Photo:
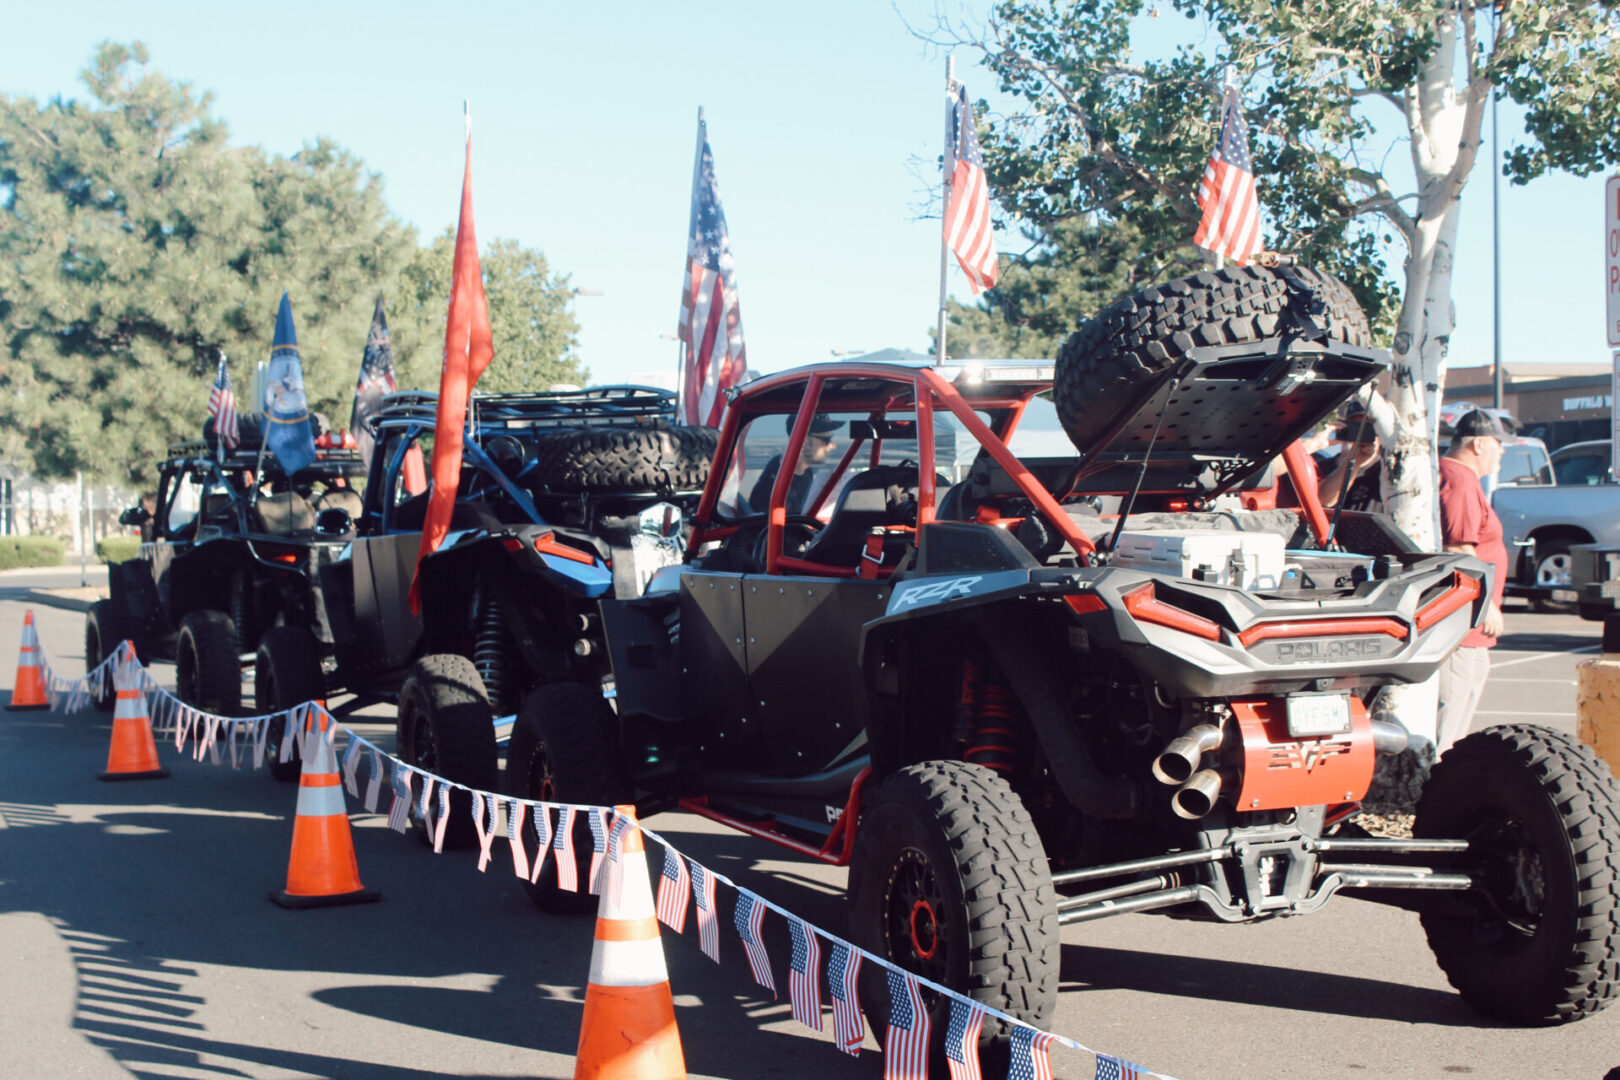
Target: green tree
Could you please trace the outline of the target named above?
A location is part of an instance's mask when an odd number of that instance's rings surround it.
[[[566,276],[552,275],[544,254],[508,239],[496,239],[481,252],[480,263],[491,320],[493,359],[477,386],[483,392],[543,391],[555,383],[583,384],[589,376],[575,353],[579,327],[570,309],[572,292]],[[454,231],[449,229],[426,247],[418,248],[399,275],[399,285],[389,301],[389,317],[399,386],[434,390],[438,388],[454,250]]]
[[[1434,545],[1433,443],[1453,321],[1451,285],[1461,194],[1477,163],[1483,115],[1494,87],[1525,107],[1528,141],[1509,153],[1504,172],[1521,184],[1557,167],[1585,175],[1620,159],[1620,10],[1609,0],[1544,0],[1535,4],[1448,0],[1168,0],[1169,9],[1201,24],[1188,45],[1167,57],[1135,59],[1131,33],[1148,0],[1006,0],[996,5],[982,33],[942,24],[933,36],[940,44],[977,46],[1004,91],[1025,103],[1018,113],[979,127],[991,186],[1005,212],[1053,237],[1061,222],[1079,219],[1131,225],[1141,237],[1137,261],[1152,275],[1172,276],[1186,263],[1198,216],[1192,193],[1216,137],[1222,75],[1231,66],[1247,116],[1270,246],[1337,273],[1351,284],[1377,324],[1389,327],[1394,366],[1389,406],[1374,408],[1385,447],[1385,478],[1396,519],[1420,544]]]
[[[226,124],[211,115],[211,97],[150,69],[144,45],[103,44],[82,76],[89,101],[0,97],[0,430],[5,458],[44,477],[70,475],[78,468],[97,478],[149,487],[167,442],[199,435],[218,354],[227,353],[241,411],[251,410],[252,370],[268,353],[280,293],[292,293],[311,405],[333,417],[345,416],[375,292],[391,282],[414,248],[412,231],[388,213],[379,177],[330,141],[317,141],[290,158],[228,145]]]

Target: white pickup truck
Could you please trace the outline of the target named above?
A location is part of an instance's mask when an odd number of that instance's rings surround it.
[[[1507,589],[1510,594],[1526,596],[1542,608],[1572,609],[1578,599],[1571,577],[1570,548],[1576,545],[1620,542],[1620,485],[1614,482],[1609,465],[1609,441],[1567,445],[1551,455],[1548,469],[1514,470],[1516,482],[1498,484],[1492,495],[1492,504],[1503,524],[1504,534],[1514,558]]]

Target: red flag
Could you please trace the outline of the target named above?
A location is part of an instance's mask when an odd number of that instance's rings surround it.
[[[432,486],[409,597],[413,614],[420,614],[419,575],[421,561],[435,550],[448,532],[460,476],[467,406],[473,388],[493,357],[491,330],[482,278],[473,221],[471,146],[469,131],[449,304],[446,338],[437,409],[432,468]]]

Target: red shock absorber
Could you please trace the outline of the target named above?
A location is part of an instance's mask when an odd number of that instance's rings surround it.
[[[994,678],[982,680],[978,686],[978,705],[973,732],[963,753],[963,759],[970,763],[979,764],[1002,773],[1010,772],[1013,767],[1015,748],[1015,736],[1014,725],[1016,701],[1011,688],[1003,681]]]

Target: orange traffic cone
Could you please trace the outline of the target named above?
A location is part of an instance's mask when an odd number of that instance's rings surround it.
[[[379,891],[362,887],[331,736],[332,719],[323,707],[312,706],[306,714],[300,784],[285,890],[270,892],[270,900],[283,907],[297,909],[375,902],[380,899]]]
[[[16,678],[8,707],[15,711],[49,708],[40,646],[34,622],[34,613],[30,608],[25,614]]]
[[[105,781],[131,780],[168,777],[170,771],[160,766],[153,734],[140,684],[141,669],[132,646],[126,646],[126,652],[112,665],[116,699],[107,768],[98,778]]]
[[[602,888],[574,1076],[576,1080],[683,1080],[687,1076],[660,939],[640,829],[636,825],[634,807],[622,805],[614,809],[625,823],[616,885]]]

